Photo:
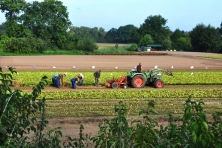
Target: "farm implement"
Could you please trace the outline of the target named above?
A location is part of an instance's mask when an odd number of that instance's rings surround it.
[[[117,79],[108,80],[105,84],[106,87],[115,89],[116,88],[120,88],[122,86],[125,88],[127,88],[128,84],[127,86],[128,82],[127,84],[127,76],[122,76],[121,78]]]
[[[126,76],[122,76],[121,78],[117,79],[110,80],[105,83],[106,87],[116,89],[114,88],[119,88],[122,86],[125,88],[129,87],[128,86],[128,85],[133,87],[134,88],[142,88],[146,85],[152,85],[156,88],[160,88],[164,87],[164,82],[162,79],[162,72],[170,76],[173,76],[173,74],[169,71],[158,68],[154,68],[147,71],[142,72],[138,72],[134,69],[130,70],[132,71],[127,72]]]

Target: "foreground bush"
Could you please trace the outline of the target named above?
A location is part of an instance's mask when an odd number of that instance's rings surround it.
[[[44,128],[46,127],[48,122],[45,118],[45,98],[36,102],[36,99],[41,93],[41,91],[47,83],[46,77],[43,77],[39,84],[34,87],[32,94],[28,94],[24,93],[20,90],[16,90],[12,91],[10,87],[13,79],[11,74],[4,73],[0,66],[0,137],[1,135],[0,143],[0,147],[25,147],[29,148],[44,147],[87,147],[98,147],[129,148],[138,147],[142,148],[153,147],[158,147],[162,148],[169,147],[210,148],[219,148],[222,144],[222,112],[218,112],[212,115],[212,120],[208,120],[203,108],[204,102],[200,100],[199,102],[192,101],[190,96],[186,101],[184,105],[184,113],[182,117],[175,117],[169,113],[168,116],[168,125],[165,126],[161,125],[154,119],[152,114],[158,114],[155,110],[155,102],[151,100],[147,102],[147,107],[140,111],[138,119],[131,122],[127,121],[127,107],[121,100],[118,105],[115,105],[115,112],[117,116],[110,120],[106,119],[99,124],[100,129],[97,136],[89,137],[88,134],[84,134],[83,131],[84,127],[80,125],[80,137],[77,139],[70,137],[65,142],[61,141],[62,135],[61,128],[59,127],[43,133]],[[28,135],[31,131],[34,132],[34,137],[30,138]],[[9,69],[12,73],[17,73],[11,66]]]

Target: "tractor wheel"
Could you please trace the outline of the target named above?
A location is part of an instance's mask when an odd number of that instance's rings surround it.
[[[145,86],[145,79],[142,75],[138,75],[133,78],[131,83],[134,88],[141,88]]]
[[[114,89],[118,88],[118,86],[117,82],[113,82],[112,85],[113,90]]]
[[[164,82],[160,79],[156,79],[158,80],[155,80],[154,84],[155,88],[162,88],[164,86]]]

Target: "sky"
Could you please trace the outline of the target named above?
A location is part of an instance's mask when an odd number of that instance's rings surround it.
[[[117,29],[121,26],[129,25],[130,24],[139,27],[142,25],[149,16],[160,15],[167,20],[166,27],[167,25],[172,32],[178,29],[185,31],[190,31],[194,28],[199,24],[210,25],[216,28],[219,27],[222,22],[222,0],[59,0],[62,1],[64,6],[66,6],[69,14],[69,18],[72,23],[72,26],[79,27],[83,26],[92,28],[95,27],[101,27],[108,31],[112,28],[116,28]],[[0,12],[0,23],[6,22],[5,21],[4,13]],[[30,2],[34,0],[26,0],[26,2]]]

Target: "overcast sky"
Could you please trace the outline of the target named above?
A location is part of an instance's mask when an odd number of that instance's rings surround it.
[[[77,27],[84,26],[92,28],[95,27],[101,27],[108,31],[112,28],[116,28],[117,29],[121,26],[131,24],[137,27],[144,23],[146,18],[151,15],[160,15],[167,20],[167,26],[173,31],[178,28],[178,29],[186,31],[190,31],[198,24],[202,23],[206,25],[210,25],[216,28],[219,27],[222,21],[222,0],[60,0],[64,3],[62,4],[67,7],[69,14],[69,18],[72,23],[72,25]],[[4,14],[0,11],[0,23],[5,22]],[[29,2],[34,0],[25,0]]]

